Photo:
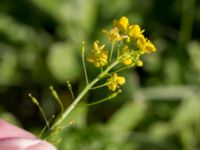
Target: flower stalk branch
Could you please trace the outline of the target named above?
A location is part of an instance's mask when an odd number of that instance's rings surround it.
[[[52,125],[49,129],[49,131],[47,131],[48,135],[46,135],[47,137],[49,137],[47,136],[51,134],[52,131],[53,133],[55,129],[60,126],[71,112],[77,105],[87,92],[101,79],[106,75],[107,75],[109,71],[119,63],[119,60],[114,61],[106,70],[105,70],[101,73],[92,81],[87,85],[73,102],[64,112],[65,113],[60,114]]]

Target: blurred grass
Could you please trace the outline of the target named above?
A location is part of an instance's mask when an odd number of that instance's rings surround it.
[[[29,100],[27,94],[30,92],[40,100],[42,105],[48,116],[58,113],[59,107],[52,98],[48,88],[49,85],[54,85],[58,91],[63,102],[66,107],[71,103],[72,99],[65,84],[65,80],[71,80],[76,95],[84,85],[83,71],[81,66],[80,55],[81,41],[85,39],[88,51],[90,49],[92,41],[98,39],[105,40],[101,33],[101,28],[107,28],[112,25],[112,20],[124,15],[130,18],[130,22],[136,23],[140,24],[152,41],[155,42],[158,50],[155,54],[143,57],[144,63],[144,68],[135,68],[131,71],[123,72],[127,79],[127,85],[123,87],[123,93],[119,95],[116,99],[92,107],[78,108],[73,113],[66,122],[67,127],[62,134],[62,141],[58,145],[59,149],[82,150],[122,150],[156,150],[180,150],[196,150],[200,148],[200,104],[199,100],[200,82],[200,29],[200,2],[196,0],[178,0],[174,1],[144,0],[137,1],[127,0],[110,0],[106,1],[96,0],[58,0],[54,1],[48,0],[33,0],[29,1],[21,0],[16,1],[12,0],[0,0],[0,117],[22,126],[28,130],[37,133],[44,123],[39,112]],[[85,101],[92,102],[100,99],[108,94],[106,88],[98,91],[90,92]],[[93,77],[95,73],[92,66],[88,65],[89,79]],[[76,122],[72,125],[67,125],[72,120]]]

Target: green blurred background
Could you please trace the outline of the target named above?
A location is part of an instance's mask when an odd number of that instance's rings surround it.
[[[130,22],[140,24],[145,30],[145,35],[149,37],[155,44],[158,50],[155,54],[143,56],[144,67],[130,70],[123,73],[127,80],[127,84],[122,88],[123,92],[116,99],[91,107],[79,107],[68,117],[69,121],[74,120],[75,124],[67,126],[62,134],[62,139],[58,146],[60,150],[195,150],[200,149],[200,43],[200,1],[190,0],[109,0],[5,0],[0,0],[0,118],[8,120],[32,132],[37,134],[45,124],[38,110],[30,100],[27,95],[31,93],[38,98],[42,106],[49,117],[59,112],[59,107],[51,95],[48,86],[53,85],[58,92],[66,108],[72,101],[72,99],[66,85],[65,81],[70,80],[73,86],[73,89],[76,94],[84,87],[84,76],[80,57],[81,41],[85,39],[88,52],[91,48],[92,42],[97,39],[104,39],[101,29],[111,27],[113,19],[117,19],[123,16],[127,16],[130,20]],[[85,97],[84,101],[91,102],[98,100],[109,94],[105,88],[97,91],[92,91]],[[94,66],[87,65],[90,80],[94,74]]]

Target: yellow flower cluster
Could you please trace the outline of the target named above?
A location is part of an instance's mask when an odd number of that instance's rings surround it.
[[[109,90],[114,91],[119,88],[119,86],[124,84],[125,82],[125,78],[121,76],[118,76],[117,73],[113,73],[110,78],[107,79],[107,85]]]
[[[113,24],[113,28],[110,30],[102,30],[103,32],[113,44],[111,49],[109,53],[103,48],[105,48],[105,44],[100,44],[100,42],[99,41],[95,41],[93,45],[93,48],[91,54],[87,57],[87,61],[95,65],[95,67],[103,67],[109,65],[112,60],[112,56],[115,44],[118,44],[118,49],[116,61],[117,61],[119,65],[120,63],[128,66],[129,67],[136,66],[134,65],[141,67],[143,66],[143,62],[140,58],[140,56],[146,53],[151,53],[156,51],[156,48],[152,42],[143,35],[144,31],[138,24],[129,24],[129,19],[123,16],[118,20],[114,20]],[[125,78],[121,76],[119,76],[115,73],[112,73],[110,78],[107,79],[107,86],[109,90],[114,91],[119,88],[119,87],[125,83]]]
[[[130,52],[128,45],[125,45],[121,50],[121,55],[123,55],[122,59],[122,63],[128,66],[132,66],[137,65],[135,66],[142,67],[143,65],[143,63],[139,58],[141,54],[139,53],[141,52],[135,51]]]
[[[93,49],[92,54],[87,57],[87,61],[92,63],[97,67],[102,67],[106,65],[107,65],[108,61],[108,55],[106,51],[104,49],[105,45],[104,44],[102,45],[101,46],[98,40],[96,41],[95,41],[93,45]]]
[[[127,18],[123,16],[124,17],[122,17],[118,20],[114,20],[113,27],[114,28],[109,31],[105,30],[102,31],[108,36],[110,40],[115,41],[119,41],[119,39],[121,40],[126,39],[126,41],[131,42],[131,38],[137,38],[141,37],[143,32],[145,31],[143,30],[141,30],[140,26],[136,24],[129,25],[129,21],[128,18]],[[117,39],[112,37],[115,37],[117,35],[118,36],[118,40],[115,40]],[[114,33],[113,30],[117,31]],[[115,36],[114,36],[112,35],[116,35]]]
[[[143,34],[144,30],[142,30],[138,24],[130,24],[129,26],[129,19],[123,16],[119,20],[115,20],[113,24],[113,29],[109,30],[111,31],[103,30],[103,31],[108,37],[110,41],[124,41],[125,45],[126,43],[125,47],[123,47],[121,51],[122,51],[121,54],[124,54],[123,63],[126,65],[135,65],[142,66],[141,60],[140,59],[138,64],[137,60],[133,60],[133,58],[131,54],[127,51],[136,50],[141,54],[155,52],[156,50],[156,48],[152,42],[146,38],[145,38]],[[134,42],[136,42],[136,44],[134,44],[138,47],[133,48]]]

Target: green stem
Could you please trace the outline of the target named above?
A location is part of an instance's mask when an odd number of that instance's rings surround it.
[[[179,46],[185,48],[187,44],[191,37],[192,29],[194,21],[195,9],[195,1],[197,0],[182,0],[182,12],[181,27],[179,37]],[[182,48],[180,52],[182,53]]]
[[[87,73],[85,61],[85,42],[82,42],[82,60],[84,72],[85,77],[87,85],[89,84]]]
[[[31,99],[33,103],[37,106],[41,114],[45,121],[47,129],[48,127],[49,129],[49,123],[46,115],[44,111],[40,105],[39,101],[33,96],[32,95],[30,92],[28,95]]]
[[[104,83],[104,84],[96,86],[91,88],[91,90],[94,90],[102,87],[107,86],[107,83]]]
[[[113,72],[116,73],[117,73],[125,70],[130,68],[132,67],[126,66],[125,66]]]
[[[81,106],[85,107],[88,106],[92,106],[106,101],[110,100],[114,98],[120,93],[121,93],[121,90],[118,91],[114,93],[113,93],[107,97],[103,99],[99,100],[95,102],[84,105],[78,105]]]
[[[111,49],[110,53],[109,62],[111,61],[112,57],[115,44],[115,40],[114,42],[113,40]]]
[[[47,129],[48,127],[49,129],[49,123],[45,113],[42,108],[43,107],[38,106],[39,109],[45,121]]]
[[[61,109],[61,113],[65,112],[64,111],[64,107],[60,98],[57,92],[53,87],[54,86],[50,86],[49,88],[51,92],[51,93],[55,99],[58,103]]]
[[[75,97],[73,92],[72,87],[69,81],[66,81],[67,85],[68,88],[72,97],[73,100]]]
[[[114,67],[120,62],[117,60],[115,61],[105,70],[101,73],[92,81],[88,84],[78,96],[69,107],[65,110],[63,114],[60,114],[53,124],[50,128],[49,132],[48,130],[47,132],[47,136],[56,128],[61,125],[61,124],[67,117],[70,113],[76,106],[83,97],[92,87],[94,85],[103,77]]]

